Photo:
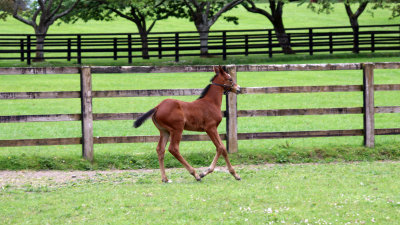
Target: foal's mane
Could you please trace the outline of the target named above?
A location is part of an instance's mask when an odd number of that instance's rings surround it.
[[[211,84],[208,84],[202,91],[202,92],[198,99],[200,99],[204,97],[207,93],[208,92],[210,87],[211,87]],[[215,74],[210,80],[210,82],[212,82],[218,74]]]

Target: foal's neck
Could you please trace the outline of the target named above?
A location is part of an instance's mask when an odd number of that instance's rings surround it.
[[[222,102],[222,98],[224,90],[220,87],[215,85],[211,85],[209,89],[209,90],[204,97],[205,101],[206,100],[217,107],[217,108],[221,108]]]

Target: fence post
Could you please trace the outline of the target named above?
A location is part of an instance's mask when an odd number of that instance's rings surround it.
[[[313,55],[313,29],[311,28],[309,28],[309,54],[312,55]]]
[[[117,38],[114,38],[113,41],[113,49],[114,55],[113,59],[116,60],[117,60],[118,56],[117,54],[118,50],[117,52],[117,46],[118,42]]]
[[[223,43],[223,60],[226,60],[227,57],[226,52],[226,31],[223,31],[222,34],[223,41],[222,39]]]
[[[272,30],[268,30],[268,44],[269,52],[268,50],[269,54],[270,59],[271,58],[273,54],[272,51]]]
[[[93,125],[92,102],[92,84],[91,67],[81,67],[80,75],[81,89],[81,111],[82,117],[81,115],[82,127],[82,157],[88,160],[91,161],[93,160]]]
[[[375,141],[374,134],[375,129],[374,126],[374,64],[370,63],[364,63],[363,66],[363,96],[364,118],[364,145],[367,147],[374,147],[374,139]]]
[[[23,62],[24,60],[24,40],[22,39],[20,39],[20,61]]]
[[[234,93],[230,93],[226,95],[226,139],[227,149],[229,153],[236,153],[238,150],[237,129],[237,95]],[[231,76],[235,83],[236,81],[237,83],[237,78],[236,67],[235,65],[228,65],[227,67],[226,65],[227,71]]]
[[[162,57],[162,37],[158,37],[158,58],[161,59]]]
[[[30,65],[31,63],[31,35],[27,35],[27,65]]]
[[[331,31],[329,34],[329,50],[330,54],[333,54],[333,35]]]
[[[77,35],[77,60],[78,64],[81,64],[81,35]]]
[[[179,62],[179,33],[175,33],[175,61],[178,62]]]
[[[71,61],[71,38],[68,38],[67,43],[67,60],[70,61]]]
[[[132,62],[132,35],[130,34],[128,34],[128,63],[131,64]]]
[[[249,36],[247,35],[245,35],[245,55],[248,56],[249,50]]]

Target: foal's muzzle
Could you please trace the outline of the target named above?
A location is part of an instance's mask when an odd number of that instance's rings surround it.
[[[233,91],[237,94],[240,94],[241,93],[241,89],[239,85],[235,85],[234,90],[236,91]]]

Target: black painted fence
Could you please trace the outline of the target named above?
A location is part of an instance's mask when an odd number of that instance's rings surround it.
[[[130,64],[134,58],[142,58],[142,42],[138,33],[99,33],[95,34],[48,34],[44,42],[37,42],[35,34],[0,34],[0,60],[15,60],[26,61],[28,65],[34,60],[37,49],[36,44],[44,44],[43,52],[46,59],[75,60],[80,64],[85,60],[94,59],[126,59]],[[290,45],[297,54],[302,53],[311,55],[322,52],[330,53],[341,52],[366,52],[385,51],[394,52],[400,50],[400,24],[389,25],[360,26],[360,31],[358,35],[354,36],[350,26],[302,28],[291,28],[287,29]],[[269,29],[261,30],[229,30],[213,31],[209,32],[208,50],[210,56],[220,56],[224,59],[232,55],[250,55],[257,54],[271,57],[276,54],[282,54],[282,50],[277,39],[274,31]],[[160,32],[148,34],[148,49],[150,58],[160,58],[170,57],[179,62],[180,57],[195,56],[200,56],[200,49],[204,47],[200,43],[200,38],[198,32]]]

